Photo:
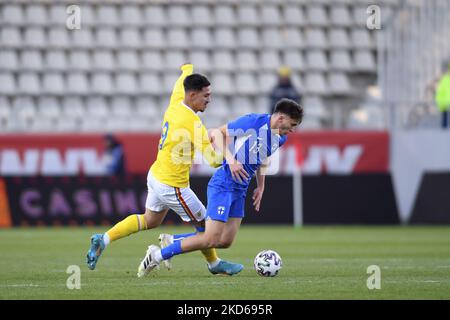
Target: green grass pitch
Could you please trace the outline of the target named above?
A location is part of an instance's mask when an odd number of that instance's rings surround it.
[[[210,274],[200,253],[196,252],[178,256],[173,259],[174,269],[169,271],[162,268],[143,279],[136,278],[137,267],[145,252],[148,244],[155,243],[160,232],[180,233],[192,230],[188,227],[166,226],[132,235],[111,244],[102,255],[95,271],[88,270],[85,261],[90,234],[104,232],[107,228],[42,228],[6,229],[0,230],[0,299],[165,299],[169,300],[212,299],[248,300],[307,299],[450,299],[450,227],[362,227],[319,226],[298,228],[287,226],[249,226],[243,225],[231,248],[218,250],[219,257],[244,264],[245,268],[239,275],[231,277]],[[262,249],[273,249],[280,253],[283,260],[283,267],[278,276],[273,278],[264,278],[257,275],[253,268],[253,258]],[[71,290],[65,285],[69,276],[66,269],[71,265],[78,265],[81,270],[81,288]],[[381,271],[381,289],[367,289],[367,281],[371,274],[366,273],[369,265],[378,265]]]

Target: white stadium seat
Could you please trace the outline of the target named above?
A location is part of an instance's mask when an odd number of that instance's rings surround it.
[[[40,51],[36,50],[23,50],[20,57],[21,66],[23,70],[40,70],[43,68],[43,64],[42,55]]]
[[[136,51],[132,50],[122,50],[124,51],[119,51],[116,56],[117,58],[117,62],[116,67],[122,70],[136,71],[141,68],[139,61]]]
[[[204,5],[193,5],[191,11],[191,20],[193,25],[198,26],[203,26],[208,27],[213,25],[212,14],[208,6]]]
[[[69,31],[64,28],[57,28],[53,29],[48,30],[48,44],[50,47],[57,48],[65,48],[69,46],[69,42],[72,46],[72,42],[78,46],[80,42],[79,36],[81,36],[79,34],[81,30],[75,30],[71,32],[70,35],[73,32],[73,40],[69,40]],[[91,43],[87,43],[88,46]]]
[[[138,89],[137,80],[133,73],[120,73],[116,75],[116,86],[115,91],[120,94],[133,94],[137,93]]]
[[[163,6],[155,5],[147,5],[144,10],[144,19],[145,23],[151,26],[163,26],[167,25],[167,16]]]
[[[237,10],[238,14],[238,21],[240,25],[246,25],[255,26],[260,25],[260,21],[258,13],[256,7],[252,5],[247,5],[243,4],[239,6],[238,6]]]
[[[334,50],[331,52],[330,59],[330,67],[335,70],[348,71],[349,71],[353,68],[352,63],[349,51],[345,50]]]
[[[46,38],[45,31],[43,28],[37,27],[27,27],[24,31],[24,42],[23,44],[28,47],[37,48],[42,48],[46,46]]]
[[[260,65],[262,69],[267,70],[271,70],[275,71],[281,66],[281,62],[280,57],[278,53],[278,51],[270,50],[272,51],[262,51],[260,57]]]
[[[260,66],[257,58],[255,52],[247,50],[243,51],[238,51],[237,54],[236,58],[237,62],[237,67],[241,70],[257,70]]]
[[[11,4],[4,4],[2,18],[2,22],[6,24],[19,25],[25,24],[26,19],[25,21],[23,10],[21,5]]]
[[[145,70],[162,70],[163,66],[164,66],[163,59],[162,55],[160,51],[148,50],[147,52],[147,50],[141,53],[141,68]]]
[[[140,36],[139,30],[135,28],[131,28],[127,27],[129,28],[121,28],[119,32],[119,37],[121,46],[127,48],[131,48],[135,49],[140,47],[142,43],[142,40]]]
[[[12,50],[2,49],[0,52],[0,71],[3,70],[14,70],[18,68],[19,64],[19,60],[17,56],[16,51]]]
[[[91,68],[91,58],[88,52],[89,51],[77,50],[71,50],[69,53],[69,68],[73,70],[90,70]]]
[[[281,24],[282,20],[280,12],[277,6],[273,5],[265,5],[261,7],[261,24],[267,26],[278,26]]]
[[[231,51],[218,50],[213,52],[213,65],[215,70],[224,71],[230,71],[235,69],[236,65],[236,63],[233,56]]]
[[[191,31],[191,41],[190,45],[194,48],[209,49],[212,47],[213,41],[211,34],[209,30],[205,28],[196,28]]]
[[[326,71],[328,68],[328,63],[326,55],[324,51],[318,50],[311,50],[309,51],[308,51],[306,56],[307,60],[307,65],[308,69],[313,70]]]
[[[16,94],[17,86],[16,88],[16,84],[13,73],[0,73],[0,83],[3,85],[0,85],[0,94],[9,94],[11,95]]]
[[[67,85],[67,89],[68,93],[73,94],[85,94],[89,92],[89,86],[86,74],[78,72],[72,72],[67,74],[67,79],[66,77]]]
[[[184,49],[188,48],[189,45],[190,47],[190,42],[188,38],[188,34],[185,29],[177,28],[173,28],[168,30],[167,35],[167,40],[166,42],[168,47],[174,49],[172,48],[179,49]]]
[[[116,25],[119,21],[117,8],[113,5],[106,5],[102,4],[97,7],[96,17],[98,26],[99,25],[112,26]]]
[[[96,73],[92,75],[91,80],[90,91],[96,94],[101,94],[105,95],[112,94],[114,90],[113,81],[110,74],[108,73]]]
[[[26,73],[20,73],[18,76],[18,89],[19,93],[24,94],[38,95],[41,91],[41,87],[39,77],[40,76],[36,73],[24,72]]]
[[[45,57],[45,66],[46,70],[51,70],[49,71],[56,70],[63,71],[67,69],[67,58],[65,53],[61,50],[50,50],[46,52]]]
[[[134,26],[139,26],[143,23],[142,16],[140,8],[136,5],[131,4],[129,5],[123,6],[120,10],[119,17],[120,15],[120,24],[125,26],[129,25]]]
[[[65,89],[66,89],[63,75],[60,73],[46,73],[43,75],[43,79],[42,92],[47,94],[62,95],[65,93]]]
[[[191,24],[191,20],[186,6],[180,5],[171,5],[173,6],[168,6],[167,17],[168,15],[168,21],[170,25],[183,27],[188,25]]]
[[[261,43],[256,29],[252,28],[242,28],[237,31],[238,33],[238,45],[243,48],[248,48],[255,49],[259,47],[260,47]]]
[[[216,48],[221,48],[234,49],[236,46],[236,38],[234,33],[232,29],[230,28],[219,28],[215,30],[214,35],[214,39],[215,43],[214,44]]]
[[[258,90],[255,78],[254,78],[253,74],[249,73],[240,73],[236,75],[236,89],[237,93],[253,95],[258,93]]]
[[[61,114],[60,104],[59,103],[57,98],[53,96],[42,96],[38,98],[37,105],[37,109],[39,114],[45,117],[50,118],[58,118]]]
[[[93,70],[102,70],[111,71],[116,68],[115,67],[115,60],[112,52],[108,50],[96,50],[93,55],[92,66]]]
[[[350,83],[347,76],[343,73],[331,73],[329,76],[329,84],[331,92],[335,94],[342,94],[346,95],[351,93],[350,92],[352,91]]]
[[[46,24],[47,20],[48,20],[46,8],[44,6],[40,5],[32,5],[30,4],[25,7],[25,20],[28,26],[29,25],[42,25]]]
[[[307,73],[306,76],[306,80],[305,85],[307,93],[323,95],[327,94],[328,92],[326,81],[323,74],[321,73]]]
[[[289,26],[296,26],[294,27],[302,26],[306,24],[306,19],[302,7],[294,4],[287,5],[283,7],[283,21]]]
[[[221,26],[235,26],[237,20],[235,12],[232,6],[224,4],[217,4],[214,8],[214,20],[216,25]]]
[[[309,24],[310,25],[316,27],[326,27],[329,22],[326,11],[324,6],[320,5],[312,5],[307,7],[307,16]]]
[[[189,55],[189,57],[187,61],[189,61],[194,64],[196,69],[200,70],[201,73],[208,72],[211,70],[212,66],[212,62],[209,53],[206,51],[191,51]]]
[[[85,106],[80,96],[64,96],[62,99],[62,112],[64,115],[64,117],[76,117],[80,118],[84,117],[86,113]]]
[[[0,37],[2,46],[7,47],[20,47],[22,44],[22,36],[19,28],[15,27],[10,27],[6,26],[1,29],[0,28],[1,39]]]

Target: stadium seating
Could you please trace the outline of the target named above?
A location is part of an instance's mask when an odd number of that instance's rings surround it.
[[[286,1],[267,0],[242,2],[235,0],[220,1],[202,0],[197,2],[177,1],[78,1],[81,8],[81,29],[72,30],[66,29],[66,8],[71,2],[32,1],[5,1],[0,11],[0,132],[17,131],[45,131],[55,129],[62,131],[97,131],[102,129],[124,131],[158,131],[161,117],[181,64],[190,61],[211,79],[213,90],[212,109],[203,115],[207,124],[220,124],[246,112],[268,112],[267,96],[276,82],[276,70],[283,64],[291,67],[294,81],[302,95],[306,113],[311,116],[306,127],[323,129],[331,115],[331,110],[324,107],[344,97],[350,102],[351,108],[356,108],[358,99],[365,92],[353,83],[364,77],[364,83],[373,82],[376,77],[376,35],[365,27],[367,15],[365,11],[370,1],[323,0],[317,1],[290,0]],[[394,12],[399,0],[381,1],[387,12]]]

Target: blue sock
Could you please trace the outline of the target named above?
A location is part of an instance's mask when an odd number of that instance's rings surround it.
[[[173,235],[173,240],[174,242],[177,241],[196,235],[196,232],[192,233],[178,234]]]
[[[196,227],[197,232],[200,233],[205,232],[205,227]]]
[[[168,259],[174,256],[182,253],[181,245],[181,241],[174,241],[173,244],[170,245],[162,249],[161,250],[161,254],[164,260]]]
[[[184,239],[195,235],[200,232],[205,232],[205,228],[203,227],[195,227],[197,231],[197,232],[181,234],[177,234],[173,235],[173,241],[176,241]]]

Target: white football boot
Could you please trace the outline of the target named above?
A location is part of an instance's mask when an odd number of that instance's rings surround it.
[[[141,262],[139,266],[137,276],[140,278],[145,276],[151,271],[156,268],[159,269],[159,264],[155,259],[155,253],[160,249],[158,246],[154,245],[150,245],[147,250],[146,254],[144,258]]]

